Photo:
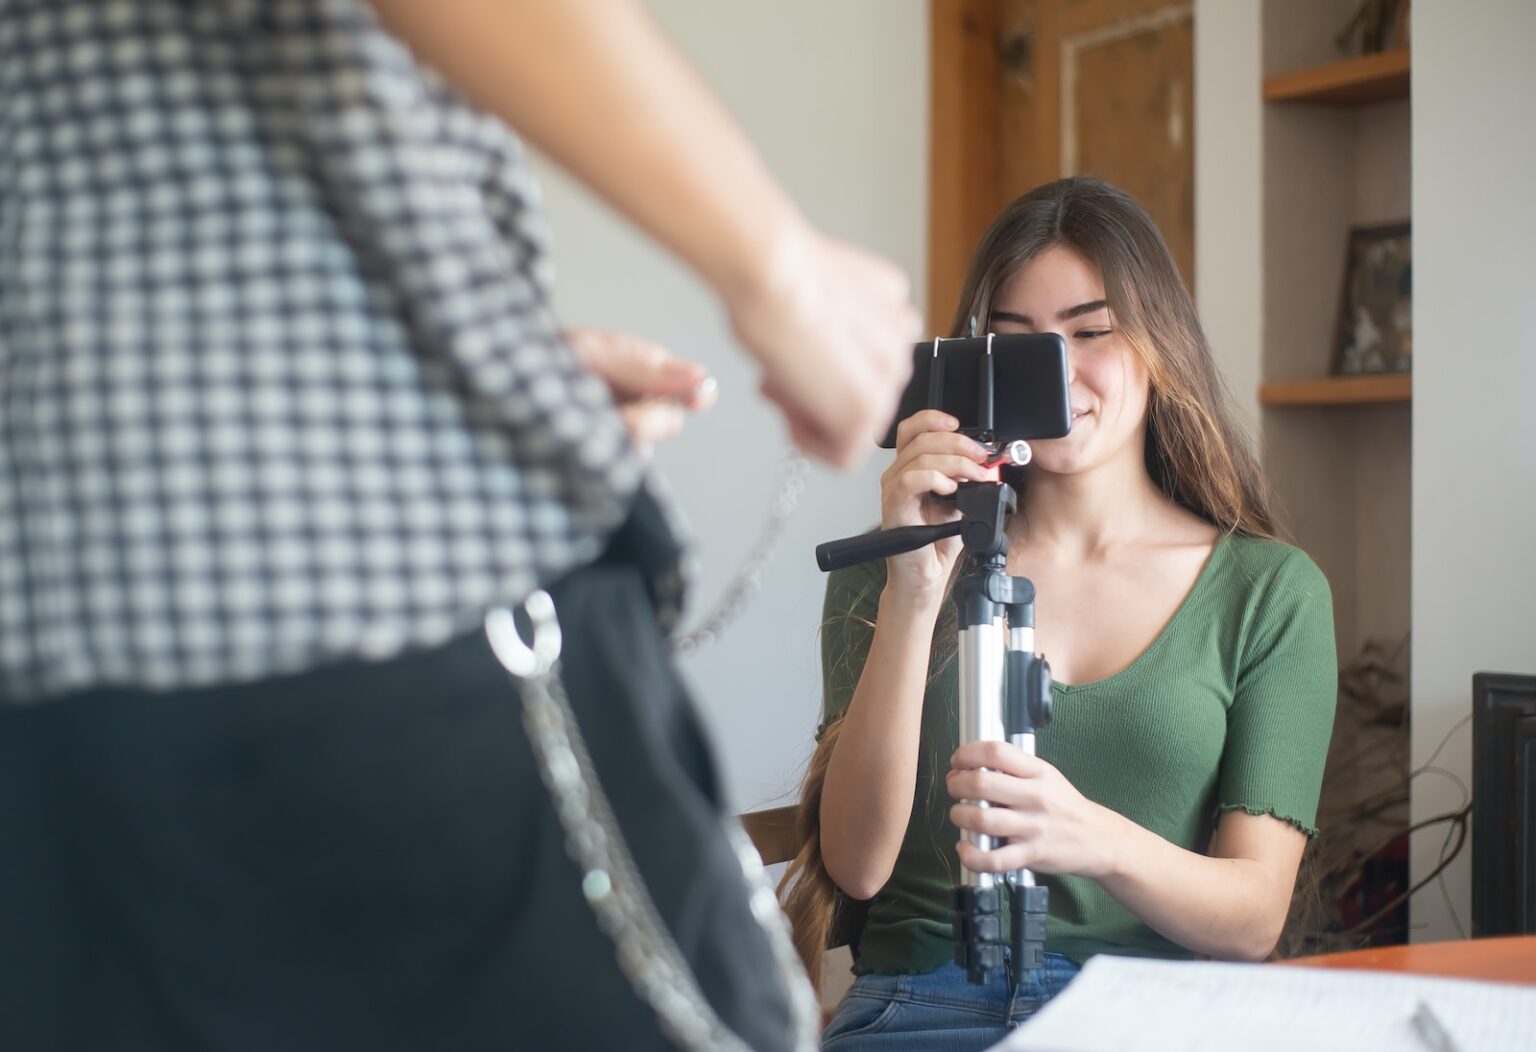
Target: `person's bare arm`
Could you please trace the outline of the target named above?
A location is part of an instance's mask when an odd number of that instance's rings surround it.
[[[720,294],[739,338],[764,368],[764,392],[782,407],[798,445],[814,454],[846,465],[863,458],[870,438],[887,425],[910,365],[907,345],[918,327],[904,275],[886,261],[822,237],[807,225],[739,129],[635,0],[372,0],[388,28],[476,104],[501,118],[683,260]]]
[[[923,704],[937,604],[917,601],[887,586],[881,597],[877,625],[867,658],[827,768],[820,809],[820,840],[822,857],[829,876],[850,898],[870,899],[890,879],[907,829],[915,790]]]
[[[1233,811],[1222,815],[1207,855],[1181,848],[1110,809],[1083,797],[1054,766],[1005,742],[980,741],[963,744],[954,755],[947,785],[956,802],[950,816],[960,829],[1009,839],[1007,844],[985,853],[964,839],[956,844],[960,863],[977,872],[1003,872],[1026,867],[1046,874],[1074,874],[1093,878],[1122,905],[1158,933],[1193,952],[1223,959],[1260,961],[1274,949],[1286,917],[1307,836],[1289,823],[1270,816]],[[982,808],[971,802],[979,799],[998,806]]]
[[[477,104],[494,113],[677,254],[715,286],[728,292],[762,280],[764,250],[800,221],[796,209],[764,169],[754,150],[640,5],[631,0],[373,0],[387,27]]]
[[[948,538],[918,550],[888,559],[886,584],[881,595],[874,635],[827,768],[820,811],[822,855],[829,875],[850,897],[870,899],[891,877],[909,822],[915,790],[922,714],[934,628],[961,545],[958,538]],[[997,481],[997,469],[981,466],[987,454],[976,442],[955,432],[960,421],[936,410],[924,410],[899,423],[896,458],[882,477],[881,524],[886,528],[953,521],[959,514],[954,505],[934,502],[933,494],[954,494],[960,480]]]

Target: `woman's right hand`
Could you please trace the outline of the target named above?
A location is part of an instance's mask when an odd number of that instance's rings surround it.
[[[762,367],[761,392],[781,410],[797,448],[810,455],[844,468],[862,462],[888,427],[911,370],[912,350],[920,325],[905,275],[891,262],[851,245],[828,238],[801,223],[787,223],[762,257],[759,271],[746,285],[722,285],[735,334]]]
[[[898,423],[895,460],[881,477],[882,528],[916,525],[934,525],[957,520],[960,514],[954,504],[935,500],[934,495],[954,495],[960,481],[997,482],[1000,469],[982,466],[989,454],[979,443],[957,432],[958,420],[937,410],[923,410]],[[914,601],[936,601],[941,598],[963,544],[959,537],[950,537],[914,551],[887,558],[887,589]]]
[[[906,276],[892,262],[817,232],[800,214],[731,117],[681,58],[639,0],[568,0],[564,3],[484,3],[477,0],[372,0],[387,28],[461,93],[505,122],[679,257],[721,295],[736,336],[762,367],[762,391],[783,413],[796,446],[810,455],[845,468],[861,463],[887,428],[909,374],[919,323]]]

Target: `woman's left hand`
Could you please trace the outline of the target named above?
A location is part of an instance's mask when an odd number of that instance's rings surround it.
[[[957,845],[960,862],[974,872],[1002,872],[1025,868],[1048,874],[1073,874],[1099,879],[1113,871],[1119,829],[1125,818],[1085,798],[1056,767],[1006,742],[978,741],[964,744],[953,755],[947,781],[949,792],[959,802],[951,808],[950,818],[961,830],[1007,839],[1009,843],[985,853],[963,838]],[[990,808],[963,801],[986,801]]]
[[[676,434],[682,428],[686,412],[696,412],[708,408],[715,400],[715,383],[703,366],[679,358],[657,344],[626,333],[585,328],[568,330],[565,338],[583,363],[606,382],[634,443],[646,455],[655,444]]]

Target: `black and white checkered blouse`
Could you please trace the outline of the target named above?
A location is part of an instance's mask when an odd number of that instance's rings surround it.
[[[177,689],[294,671],[334,658],[381,658],[471,627],[488,604],[515,598],[596,554],[643,477],[603,385],[579,368],[548,309],[546,234],[521,146],[503,125],[464,104],[380,27],[364,0],[0,0],[0,697],[28,701],[107,684]]]

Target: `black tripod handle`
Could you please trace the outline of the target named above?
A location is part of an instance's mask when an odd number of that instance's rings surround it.
[[[931,526],[903,526],[831,541],[816,545],[816,556],[818,565],[822,571],[832,571],[876,559],[904,553],[961,533],[963,519],[948,523]]]

